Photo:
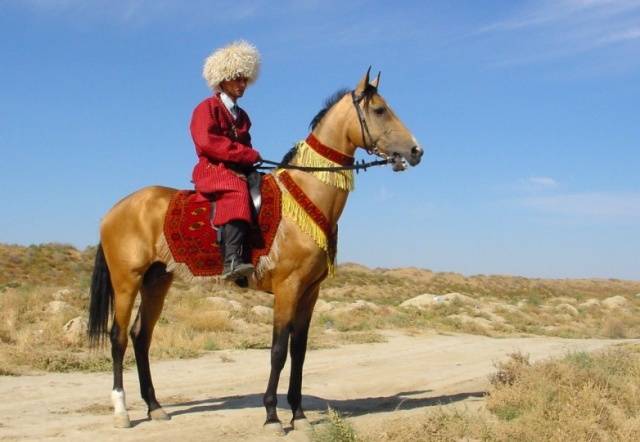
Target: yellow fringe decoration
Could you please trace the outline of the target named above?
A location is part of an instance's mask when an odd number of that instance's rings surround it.
[[[303,232],[311,237],[318,247],[326,252],[328,271],[329,275],[333,277],[335,273],[335,265],[337,238],[327,238],[324,232],[298,202],[282,187],[282,214],[296,223]],[[342,166],[321,155],[311,148],[305,140],[297,142],[297,152],[291,164],[309,167],[335,167]],[[340,171],[321,171],[309,172],[319,180],[326,184],[348,192],[355,190],[353,170],[342,170]],[[277,174],[283,172],[278,170]]]
[[[335,167],[341,165],[330,160],[322,156],[314,150],[302,139],[297,145],[297,152],[294,158],[295,165],[311,167]],[[345,191],[354,191],[354,175],[353,170],[344,170],[340,171],[323,171],[309,172],[322,182]]]
[[[297,224],[302,231],[313,239],[317,246],[325,252],[327,257],[327,263],[329,275],[333,277],[335,274],[335,257],[336,253],[335,248],[327,237],[324,232],[307,212],[298,203],[289,192],[281,186],[283,191],[281,200],[282,208],[282,214]]]

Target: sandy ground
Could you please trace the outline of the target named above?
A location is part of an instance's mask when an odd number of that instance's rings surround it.
[[[267,350],[215,351],[199,359],[155,362],[152,366],[158,399],[172,418],[169,422],[147,421],[145,405],[139,397],[136,369],[125,371],[125,386],[133,429],[112,429],[110,398],[111,375],[107,373],[86,374],[78,373],[15,377],[0,377],[0,440],[38,440],[42,439],[135,441],[142,440],[204,440],[229,441],[308,440],[308,432],[292,431],[288,423],[291,417],[285,397],[288,381],[288,362],[280,381],[279,413],[287,432],[286,436],[273,436],[263,431],[264,410],[261,403],[268,375],[269,355]],[[349,417],[354,426],[367,432],[384,425],[384,419],[406,413],[415,413],[443,403],[481,404],[483,393],[488,385],[487,376],[495,371],[493,364],[515,350],[530,354],[532,360],[563,355],[570,351],[599,349],[620,342],[615,340],[578,340],[542,337],[536,338],[492,338],[468,335],[431,335],[409,336],[394,332],[387,334],[387,343],[354,345],[332,349],[311,351],[307,354],[303,390],[303,405],[311,422],[315,424],[323,421],[328,404]]]

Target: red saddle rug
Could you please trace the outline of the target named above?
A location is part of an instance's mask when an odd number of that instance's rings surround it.
[[[217,233],[210,224],[212,203],[205,200],[193,191],[180,191],[171,199],[164,222],[164,238],[171,255],[169,260],[173,261],[168,266],[168,270],[177,270],[183,276],[206,277],[221,275],[223,268],[223,261],[217,240]],[[260,257],[268,254],[276,234],[281,218],[281,197],[280,190],[272,175],[264,175],[261,185],[262,204],[258,217],[258,225],[251,228],[248,241],[251,248],[251,261],[256,267]],[[185,265],[191,275],[185,274]]]

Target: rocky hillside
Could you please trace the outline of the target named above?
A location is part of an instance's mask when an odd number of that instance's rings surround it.
[[[340,297],[359,298],[377,298],[378,302],[394,304],[400,299],[420,293],[444,294],[454,292],[494,297],[504,300],[518,300],[525,299],[535,304],[551,298],[568,297],[580,300],[592,298],[604,298],[617,295],[632,296],[640,292],[640,281],[629,281],[614,279],[543,279],[496,275],[480,275],[466,276],[450,272],[434,272],[425,269],[411,268],[386,269],[382,268],[372,269],[356,264],[344,264],[339,267],[336,278],[326,280],[323,286],[325,290],[325,297],[338,292]]]
[[[348,343],[378,342],[385,340],[383,330],[404,330],[408,333],[459,332],[492,336],[519,336],[542,335],[581,338],[640,338],[640,281],[602,280],[555,280],[483,275],[468,276],[452,273],[438,273],[416,268],[391,269],[369,268],[355,264],[342,264],[338,269],[336,277],[324,281],[312,320],[310,348],[328,347]],[[47,244],[34,246],[0,245],[0,374],[16,374],[37,370],[60,371],[109,369],[110,361],[107,353],[89,351],[86,335],[89,285],[95,252],[95,247],[80,251],[68,245]],[[268,348],[270,344],[273,296],[266,293],[226,286],[191,285],[177,280],[171,290],[154,336],[153,358],[189,358],[211,350],[234,348]]]
[[[628,297],[640,292],[640,281],[628,281],[613,279],[534,279],[514,276],[484,275],[465,276],[449,272],[434,272],[425,269],[411,268],[390,269],[365,267],[360,264],[340,264],[335,278],[326,280],[323,285],[323,298],[328,301],[335,299],[372,299],[381,304],[396,304],[398,300],[424,293],[444,293],[456,292],[487,296],[508,300],[526,299],[534,303],[551,298],[564,296],[578,299],[603,298],[619,295]],[[89,247],[81,251],[69,245],[52,243],[39,245],[23,246],[0,244],[0,287],[49,286],[69,286],[83,288],[89,284],[96,247]]]
[[[14,245],[0,244],[0,289],[4,287],[18,287],[27,285],[34,286],[75,286],[88,284],[93,265],[93,261],[95,254],[95,247],[90,247],[81,252],[68,244],[50,244],[32,245],[27,247]]]

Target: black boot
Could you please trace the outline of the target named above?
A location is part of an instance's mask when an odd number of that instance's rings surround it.
[[[245,263],[243,255],[244,242],[248,229],[247,222],[234,220],[220,227],[220,245],[224,260],[224,266],[222,275],[222,279],[235,281],[251,275],[254,270],[254,266],[250,263]]]

